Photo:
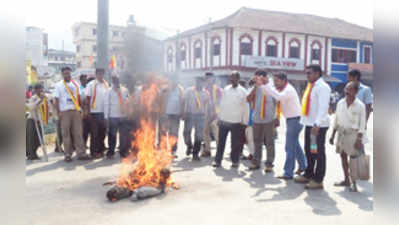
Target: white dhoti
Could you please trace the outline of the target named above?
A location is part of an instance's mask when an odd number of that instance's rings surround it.
[[[252,126],[248,126],[245,131],[246,138],[247,140],[247,144],[249,151],[250,154],[253,155],[254,155],[254,151],[255,147],[254,144],[253,131]]]

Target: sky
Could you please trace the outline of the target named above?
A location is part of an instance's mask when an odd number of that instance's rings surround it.
[[[133,14],[138,24],[155,29],[170,35],[176,34],[177,30],[183,31],[209,22],[209,18],[214,21],[225,17],[232,14],[243,6],[253,8],[298,13],[304,13],[333,18],[339,18],[349,22],[373,29],[373,0],[306,0],[301,1],[295,0],[281,0],[277,1],[263,0],[244,0],[228,1],[206,0],[166,0],[109,0],[109,22],[113,25],[125,25],[129,15]],[[26,26],[34,26],[42,28],[48,33],[49,41],[49,48],[62,49],[63,40],[65,50],[70,50],[74,51],[75,47],[72,42],[72,25],[77,22],[96,22],[97,18],[97,0],[31,0],[29,1],[24,1],[24,7],[19,7],[20,1],[9,1],[8,4],[13,5],[21,10],[24,16]]]

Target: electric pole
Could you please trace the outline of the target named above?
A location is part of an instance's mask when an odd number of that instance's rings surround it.
[[[97,37],[96,41],[97,53],[96,68],[106,69],[105,70],[105,77],[107,81],[110,81],[110,75],[108,65],[109,60],[108,53],[108,47],[109,25],[109,0],[98,0],[97,3],[98,3],[97,10],[97,26],[96,33]]]

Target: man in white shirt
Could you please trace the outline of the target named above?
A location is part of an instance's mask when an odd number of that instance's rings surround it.
[[[86,99],[85,116],[89,116],[90,126],[90,132],[91,136],[90,141],[90,153],[92,157],[96,158],[100,158],[104,156],[105,147],[104,142],[105,137],[106,129],[104,118],[104,96],[109,87],[107,83],[104,79],[105,69],[96,69],[96,79],[90,82],[87,86],[86,95]]]
[[[231,132],[231,152],[232,168],[238,168],[239,164],[240,155],[242,150],[241,131],[243,128],[243,126],[247,127],[249,113],[248,104],[246,99],[247,93],[245,89],[239,85],[240,75],[238,72],[234,71],[231,76],[231,80],[232,84],[225,87],[223,91],[222,98],[220,104],[219,120],[218,124],[219,128],[219,133],[217,151],[213,167],[220,167],[224,152],[225,148],[226,140],[228,133]]]
[[[329,127],[330,120],[328,112],[331,93],[331,89],[322,77],[322,71],[320,65],[311,65],[306,67],[306,73],[308,80],[308,86],[303,95],[302,102],[302,115],[300,121],[301,124],[305,126],[305,151],[308,165],[304,175],[299,176],[295,178],[295,181],[299,183],[307,183],[305,188],[312,189],[323,189],[323,182],[326,171],[326,161],[325,146],[326,134]],[[317,148],[311,152],[311,138],[312,134],[316,139]]]
[[[337,153],[341,155],[343,171],[344,171],[345,180],[341,182],[335,183],[335,186],[351,186],[350,190],[356,192],[357,190],[356,181],[357,177],[351,168],[349,172],[349,167],[347,157],[349,154],[350,158],[350,164],[353,165],[354,159],[364,152],[362,140],[366,129],[366,108],[362,101],[355,97],[359,89],[359,85],[354,82],[349,82],[344,89],[345,94],[345,98],[340,100],[337,105],[336,116],[334,124],[334,130],[329,142],[333,146],[336,133],[338,132],[337,147]]]
[[[126,116],[123,112],[123,107],[125,107],[125,102],[128,98],[128,92],[126,88],[121,87],[119,82],[119,78],[115,76],[111,76],[112,87],[105,92],[104,101],[104,117],[106,126],[108,126],[108,143],[109,149],[107,153],[107,158],[111,158],[115,155],[116,139],[117,133],[119,130],[119,136],[120,154],[121,158],[128,156],[129,152],[129,133],[128,122]]]
[[[282,113],[286,119],[286,140],[285,144],[286,158],[284,168],[284,174],[276,178],[283,179],[292,179],[294,174],[295,160],[299,163],[299,168],[296,174],[299,174],[305,171],[306,167],[306,160],[301,146],[299,142],[299,135],[303,127],[299,122],[301,114],[301,107],[299,99],[297,92],[293,86],[288,82],[287,75],[284,73],[278,73],[274,75],[274,88],[271,83],[262,86],[262,91],[268,95],[270,95],[277,100],[277,117],[279,120]]]
[[[62,138],[64,143],[65,161],[70,163],[72,159],[73,148],[74,146],[78,156],[78,160],[87,160],[91,158],[86,154],[83,139],[81,108],[81,103],[79,86],[76,81],[71,80],[71,70],[69,67],[65,67],[61,70],[64,79],[56,84],[54,95],[56,99],[56,107],[61,124]],[[73,138],[73,144],[71,143]]]

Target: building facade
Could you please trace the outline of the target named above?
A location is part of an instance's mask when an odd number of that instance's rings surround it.
[[[73,25],[72,32],[73,30],[73,41],[76,47],[76,69],[86,69],[95,68],[96,62],[97,51],[96,42],[97,33],[96,28],[97,25],[95,23],[81,22]],[[117,71],[123,70],[123,57],[120,52],[123,46],[123,42],[125,33],[125,27],[121,26],[109,25],[109,55],[110,59],[114,54],[116,56],[117,66],[115,69]]]
[[[60,73],[61,72],[61,68],[66,66],[70,67],[73,71],[76,69],[76,60],[75,53],[73,52],[60,50],[50,49],[48,51],[48,66],[54,68],[56,73]]]
[[[277,71],[283,71],[287,73],[290,80],[306,81],[304,70],[307,65],[314,64],[320,65],[326,78],[333,86],[341,82],[346,82],[346,74],[349,68],[349,64],[373,64],[373,53],[372,30],[339,20],[309,15],[278,12],[246,8],[241,8],[231,16],[184,32],[177,36],[171,37],[164,41],[164,72],[169,73],[180,72],[180,77],[201,76],[206,71],[210,70],[219,75],[226,75],[235,70],[240,71],[244,77],[252,76],[253,72],[258,68],[264,68],[272,72]]]
[[[25,30],[25,54],[26,60],[29,60],[31,64],[32,65],[36,67],[42,66],[46,66],[47,64],[48,50],[48,34],[43,31],[43,29],[35,27],[26,27]]]

